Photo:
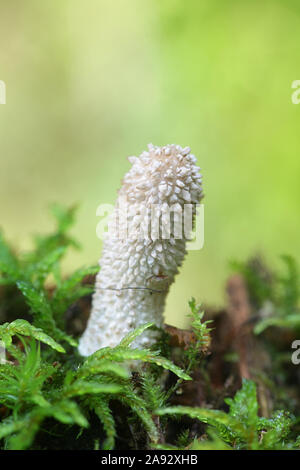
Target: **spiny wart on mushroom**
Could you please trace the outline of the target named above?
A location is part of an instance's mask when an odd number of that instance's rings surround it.
[[[192,226],[185,230],[184,206],[191,208],[191,217],[193,221],[196,211],[196,206],[202,198],[202,178],[196,163],[196,157],[190,153],[190,147],[181,148],[178,144],[159,147],[149,144],[148,151],[144,151],[139,157],[128,157],[132,166],[124,178],[110,224],[116,229],[105,238],[102,255],[99,262],[101,269],[97,275],[91,313],[87,327],[80,341],[79,352],[84,356],[88,356],[100,348],[108,346],[115,347],[128,332],[149,321],[162,328],[165,302],[169,288],[186,254],[186,245]],[[135,341],[134,346],[149,346],[156,340],[157,331],[147,330]]]

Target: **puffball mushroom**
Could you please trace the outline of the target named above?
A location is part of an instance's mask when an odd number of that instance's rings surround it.
[[[190,153],[190,147],[181,148],[178,144],[159,147],[149,144],[148,149],[138,157],[128,157],[132,167],[125,175],[111,219],[110,224],[115,229],[105,237],[102,255],[99,262],[101,268],[96,278],[91,312],[87,327],[79,342],[79,351],[81,355],[88,356],[100,348],[116,346],[127,333],[136,328],[150,322],[162,328],[165,302],[168,291],[186,254],[186,242],[189,238],[192,225],[185,231],[184,222],[185,207],[189,208],[190,220],[194,219],[197,205],[202,197],[202,178],[196,165],[196,157]],[[157,331],[147,329],[134,341],[134,346],[148,347],[157,339]]]

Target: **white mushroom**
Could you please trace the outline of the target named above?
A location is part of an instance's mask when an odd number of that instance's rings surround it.
[[[102,255],[99,262],[101,269],[97,275],[91,313],[86,330],[80,340],[79,351],[83,356],[88,356],[100,348],[108,346],[115,347],[127,333],[140,325],[151,322],[159,327],[163,326],[163,314],[166,297],[170,286],[186,254],[186,241],[192,228],[192,221],[196,212],[196,206],[202,198],[202,188],[199,167],[195,166],[195,158],[188,147],[183,149],[175,144],[157,148],[150,143],[147,152],[143,152],[139,157],[128,157],[132,167],[124,177],[112,218],[114,230],[109,232],[104,241]],[[156,340],[157,332],[148,329],[135,341],[134,346],[149,346]],[[190,206],[190,221],[184,217],[186,204]]]

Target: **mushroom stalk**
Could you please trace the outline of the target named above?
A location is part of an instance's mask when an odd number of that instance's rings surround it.
[[[108,233],[104,241],[102,255],[99,262],[101,269],[97,275],[91,313],[86,330],[80,340],[79,351],[81,355],[88,356],[100,348],[108,346],[115,347],[127,333],[140,325],[151,322],[159,327],[163,326],[163,314],[167,293],[182,262],[186,253],[186,242],[190,236],[197,205],[202,197],[202,179],[196,164],[196,159],[188,147],[182,148],[177,145],[169,145],[162,147],[157,147],[150,144],[147,151],[142,153],[139,157],[128,157],[132,166],[124,178],[112,216]],[[149,346],[157,339],[157,332],[149,329],[134,341],[134,346]]]

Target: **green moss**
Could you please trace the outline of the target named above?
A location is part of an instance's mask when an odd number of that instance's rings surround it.
[[[196,372],[205,369],[209,361],[207,354],[212,329],[194,299],[189,302],[194,340],[176,354],[168,344],[168,334],[163,333],[153,349],[131,349],[131,342],[147,328],[154,328],[149,323],[128,334],[116,348],[102,348],[86,359],[79,357],[77,350],[77,339],[68,325],[66,312],[92,293],[93,286],[82,280],[96,272],[96,267],[81,268],[64,280],[61,275],[61,262],[67,250],[78,245],[68,234],[74,220],[74,209],[67,210],[55,205],[53,211],[57,226],[51,235],[37,237],[34,251],[17,256],[1,234],[0,241],[0,283],[2,290],[0,297],[0,309],[3,319],[0,329],[0,338],[7,351],[6,360],[0,363],[0,448],[5,449],[57,449],[61,448],[84,449],[172,448],[209,449],[283,449],[298,448],[297,429],[298,422],[289,409],[273,412],[271,417],[260,417],[255,382],[247,380],[232,398],[227,397],[216,410],[208,402],[207,407],[174,405],[174,399],[187,382],[193,386]],[[297,313],[299,297],[297,270],[293,260],[284,257],[288,269],[286,277],[276,276],[273,284],[263,278],[247,265],[239,265],[253,291],[252,296],[261,308],[267,299],[280,308],[274,315],[274,321],[279,318],[285,327],[295,327],[289,323],[290,315]],[[267,327],[262,319],[255,328],[258,334]],[[46,287],[50,277],[55,280],[53,288]],[[205,379],[211,391],[213,387],[207,372]],[[270,387],[276,387],[276,382],[270,378]],[[283,367],[278,365],[283,378]],[[195,421],[202,424],[195,428]],[[176,426],[177,419],[183,420]]]

